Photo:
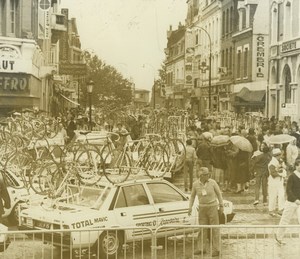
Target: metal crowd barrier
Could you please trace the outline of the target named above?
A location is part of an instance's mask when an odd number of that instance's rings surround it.
[[[222,258],[226,259],[239,258],[256,259],[268,258],[282,258],[296,259],[300,258],[300,225],[290,225],[286,226],[270,225],[265,226],[257,225],[231,225],[203,226],[170,225],[166,226],[161,226],[154,230],[150,228],[139,227],[129,228],[121,228],[82,230],[71,230],[67,229],[61,230],[11,231],[4,232],[0,232],[0,238],[6,235],[6,240],[0,244],[0,259],[30,259],[34,258],[39,259],[70,259],[74,258],[125,259],[177,259]],[[199,255],[194,254],[199,248],[199,237],[203,238],[207,232],[208,236],[206,244],[206,254],[203,249]],[[287,243],[281,245],[276,242],[275,237],[277,230],[285,228],[285,232],[284,241]],[[214,258],[213,240],[212,235],[216,230],[219,245],[217,248],[220,254]],[[110,256],[104,254],[100,245],[100,244],[106,244],[106,254],[116,249],[115,244],[121,244],[118,253]],[[100,236],[104,233],[111,234],[109,239],[98,238],[97,242],[92,245],[87,245],[94,240],[95,236]],[[129,233],[135,237],[131,242],[127,240],[125,233]],[[72,247],[73,239],[80,240],[79,245]],[[118,242],[114,239],[118,235]]]

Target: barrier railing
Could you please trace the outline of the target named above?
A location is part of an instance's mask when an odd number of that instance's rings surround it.
[[[300,254],[300,225],[290,225],[286,226],[270,225],[266,226],[254,225],[229,225],[207,226],[195,225],[191,226],[181,225],[166,225],[154,229],[141,227],[127,228],[96,229],[84,230],[74,229],[54,230],[14,231],[0,232],[0,240],[5,241],[0,244],[0,258],[7,259],[23,258],[52,259],[93,258],[108,259],[165,259],[169,258],[176,259],[211,258],[215,256],[228,259],[237,258],[299,258]],[[285,244],[279,244],[276,240],[276,232],[281,229],[285,231],[284,238]]]

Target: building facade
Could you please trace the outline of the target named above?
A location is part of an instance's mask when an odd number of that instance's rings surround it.
[[[232,111],[237,113],[254,112],[261,112],[267,115],[266,103],[268,100],[267,95],[269,72],[268,66],[269,48],[269,2],[256,0],[187,0],[187,12],[185,38],[184,69],[184,89],[183,102],[189,103],[193,112],[199,115],[204,115],[208,112],[217,111],[217,112]],[[168,95],[172,97],[173,88],[169,88]]]
[[[300,2],[295,0],[274,0],[269,1],[270,21],[270,57],[269,76],[268,99],[268,113],[269,117],[273,116],[280,119],[288,118],[299,123],[300,115],[300,108],[298,102],[300,95],[299,85],[300,83],[300,33],[299,29],[300,25],[300,20],[299,16],[300,8]]]
[[[150,91],[143,89],[134,89],[134,99],[133,97],[134,106],[135,108],[140,109],[145,107],[149,105]]]
[[[177,29],[173,30],[171,26],[167,33],[167,46],[165,50],[166,57],[165,62],[166,73],[165,92],[165,104],[167,108],[174,107],[181,109],[185,109],[189,104],[189,98],[187,98],[185,88],[185,80],[184,78],[186,69],[185,66],[185,27],[180,23]],[[188,83],[192,83],[192,81],[188,79]]]
[[[63,85],[70,81],[68,72],[62,79],[60,72],[60,62],[61,58],[60,51],[60,47],[62,40],[68,31],[69,23],[68,17],[61,11],[58,0],[47,1],[35,0],[0,0],[0,13],[1,17],[0,24],[0,115],[6,115],[9,111],[16,110],[21,110],[25,108],[37,108],[42,111],[52,114],[53,110],[53,99],[58,83]],[[59,107],[59,101],[55,107]],[[67,41],[70,42],[67,35]],[[70,58],[70,54],[66,57]]]
[[[189,9],[188,7],[186,42],[186,56],[191,56],[192,64],[192,78],[193,84],[184,86],[189,89],[192,107],[192,110],[197,113],[203,115],[209,111],[219,111],[218,84],[220,79],[219,68],[220,68],[221,30],[221,1],[201,1],[188,1]]]
[[[221,24],[221,49],[220,53],[221,57],[221,63],[219,69],[220,78],[218,90],[219,106],[219,111],[232,111],[233,109],[231,100],[231,96],[233,92],[233,79],[234,69],[233,71],[234,63],[233,59],[234,55],[234,45],[232,35],[237,29],[236,27],[238,23],[237,0],[223,0],[221,8],[222,15]]]
[[[40,108],[44,106],[46,101],[43,97],[46,89],[41,87],[44,85],[41,79],[46,71],[41,68],[45,63],[45,59],[38,41],[38,11],[39,13],[38,1],[34,0],[22,1],[14,1],[2,0],[0,3],[0,13],[1,15],[0,26],[0,109],[2,114],[19,107],[36,107]]]
[[[268,83],[268,70],[269,36],[268,1],[250,0],[238,1],[237,9],[238,11],[238,21],[235,32],[233,33],[232,38],[234,46],[234,53],[233,74],[234,80],[232,102],[235,112],[239,113],[252,112],[259,112],[266,113],[265,109],[266,99],[265,95]]]

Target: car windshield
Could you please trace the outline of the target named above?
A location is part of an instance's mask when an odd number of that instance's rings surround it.
[[[69,185],[68,187],[67,202],[70,204],[78,205],[90,208],[97,209],[98,211],[102,205],[109,192],[110,188],[108,187],[100,186],[95,188],[95,187]]]

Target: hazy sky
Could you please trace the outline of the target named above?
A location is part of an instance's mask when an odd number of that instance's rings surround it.
[[[61,0],[61,7],[65,8],[69,8],[69,18],[76,18],[78,30],[83,48],[92,51],[108,64],[115,67],[127,78],[131,77],[138,88],[151,90],[154,77],[158,77],[157,71],[160,67],[164,59],[164,52],[167,42],[167,37],[166,33],[170,25],[176,30],[180,21],[184,25],[187,11],[187,7],[186,0]]]

